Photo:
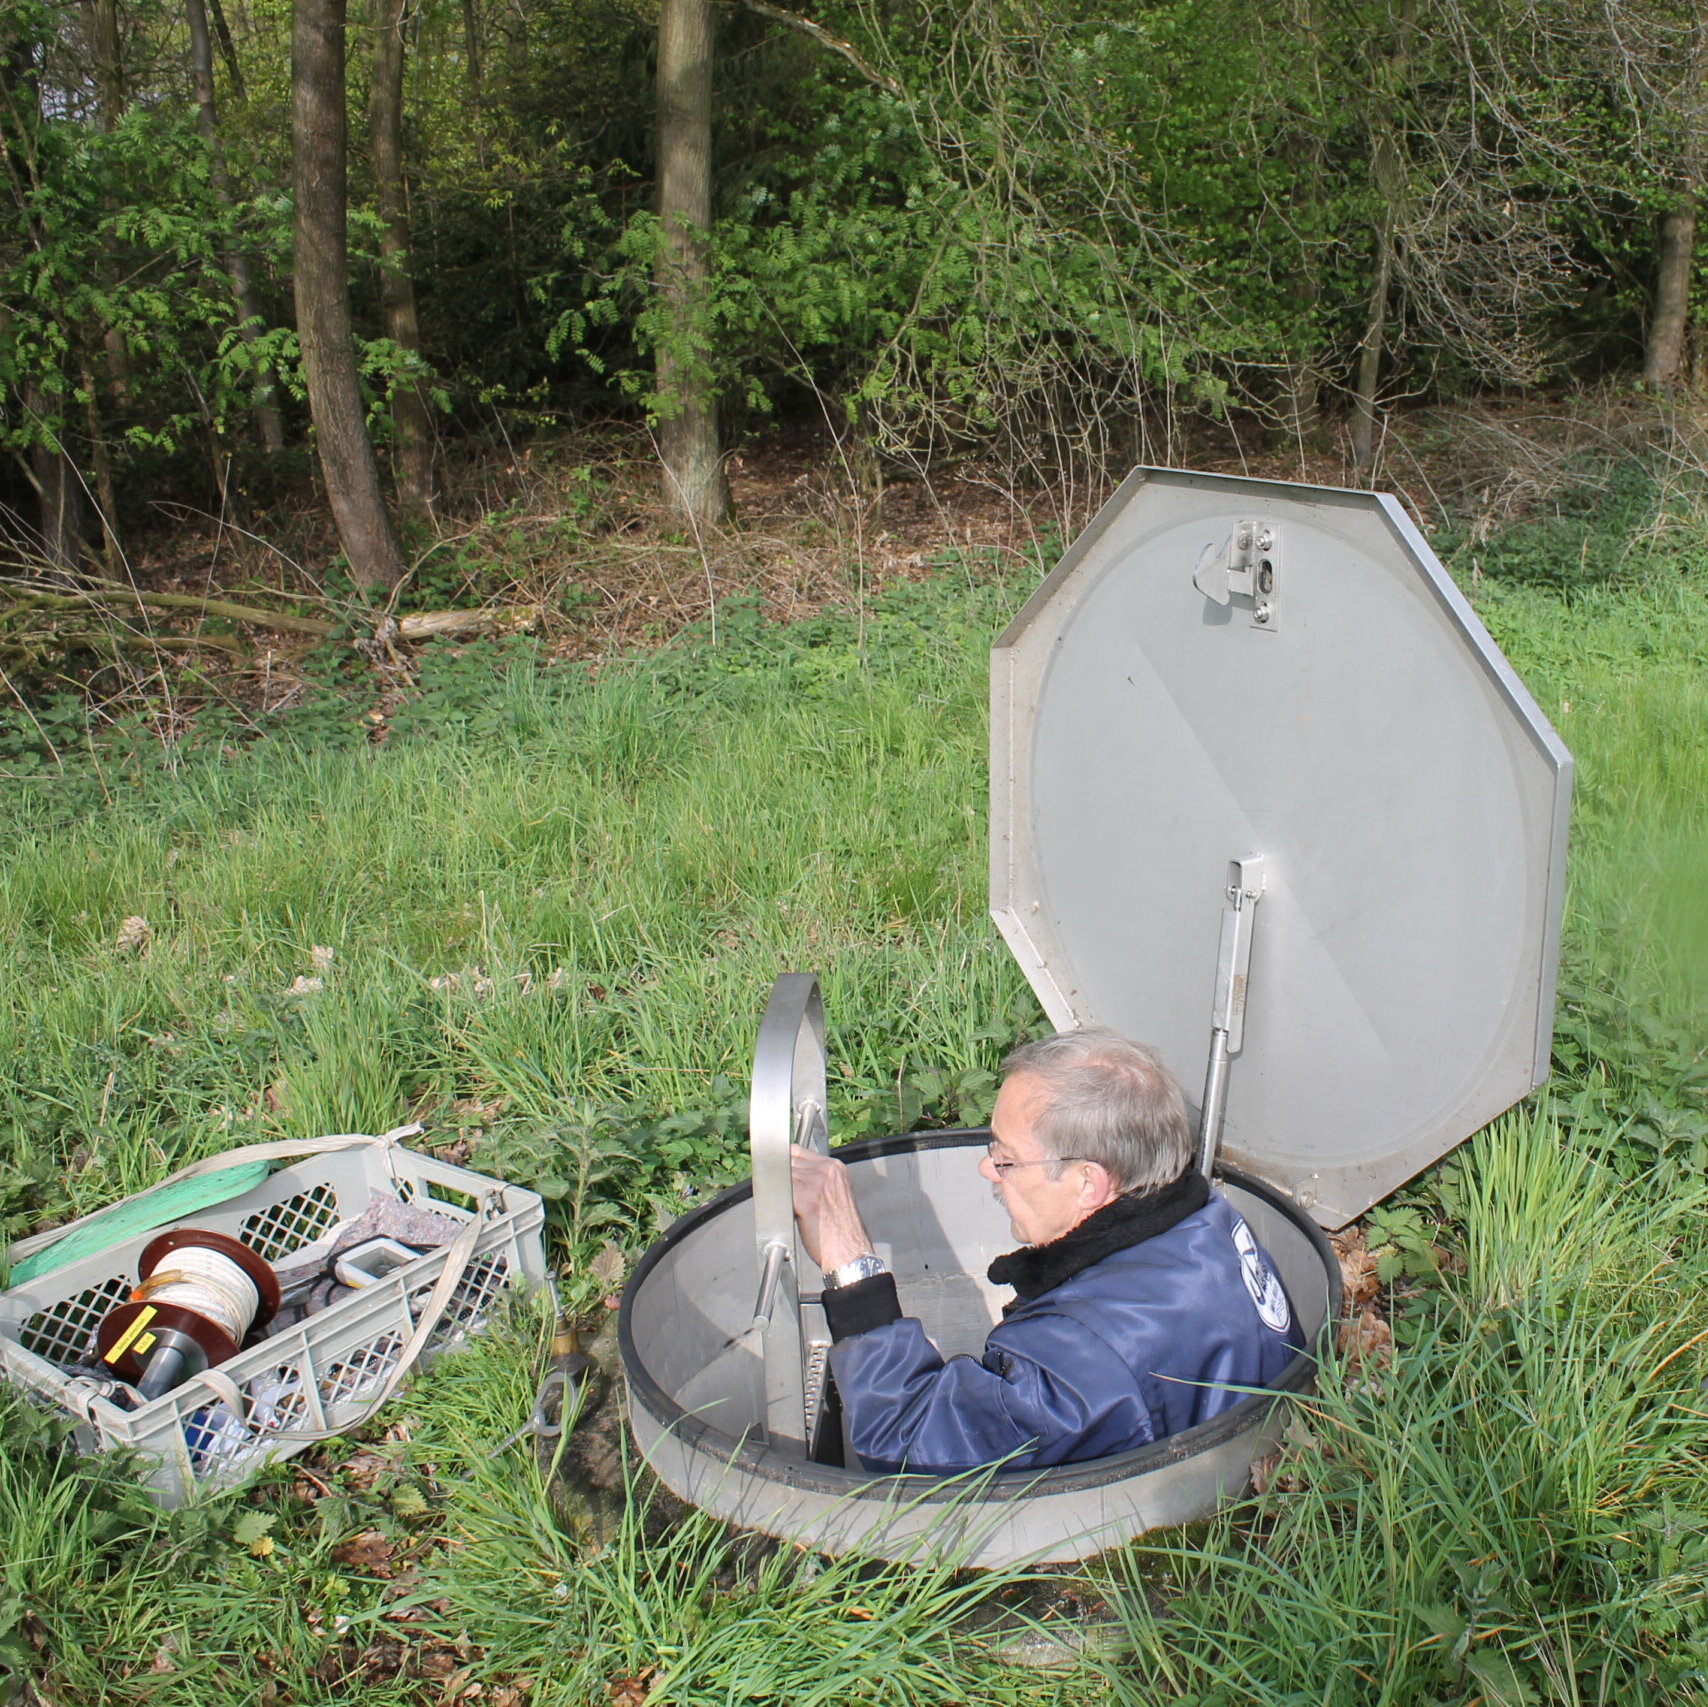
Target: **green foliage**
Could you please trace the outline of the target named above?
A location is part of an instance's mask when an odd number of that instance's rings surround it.
[[[198,430],[222,431],[247,411],[255,379],[254,354],[236,338],[233,297],[223,258],[235,242],[253,243],[246,206],[226,207],[214,190],[208,151],[188,112],[141,104],[130,107],[110,129],[97,129],[69,117],[30,116],[16,100],[9,107],[14,158],[22,172],[6,205],[7,228],[0,243],[0,381],[14,390],[14,401],[0,420],[0,440],[13,450],[64,446],[85,467],[91,467],[93,420],[106,417],[100,430],[118,470],[177,451]],[[23,27],[48,34],[46,14],[13,5]],[[276,337],[265,349],[282,366],[286,351]]]
[[[1376,1261],[1378,1279],[1386,1285],[1402,1277],[1413,1279],[1433,1277],[1438,1271],[1439,1259],[1434,1240],[1436,1228],[1425,1219],[1423,1211],[1415,1206],[1377,1206],[1367,1217],[1367,1248]]]
[[[1104,468],[1171,446],[1181,412],[1245,411],[1314,434],[1314,403],[1343,389],[1366,329],[1377,227],[1394,218],[1399,244],[1383,389],[1448,396],[1627,367],[1642,335],[1655,260],[1654,227],[1698,141],[1685,12],[1642,0],[1618,34],[1598,13],[1554,7],[1540,28],[1520,9],[1435,0],[1419,9],[1244,7],[1227,0],[1172,0],[1132,9],[998,0],[898,14],[837,0],[821,21],[859,64],[779,23],[737,10],[719,19],[709,297],[691,324],[655,286],[653,18],[610,1],[532,6],[525,17],[473,0],[422,9],[407,52],[410,262],[425,344],[418,357],[380,335],[378,229],[363,150],[352,152],[352,296],[371,427],[384,446],[398,386],[422,387],[454,430],[493,436],[621,411],[657,421],[684,401],[657,393],[654,361],[668,347],[738,425],[775,411],[826,419],[896,453],[996,447],[1036,473],[1087,458]],[[103,446],[122,499],[207,495],[209,452],[260,475],[243,433],[265,380],[300,426],[302,386],[290,313],[289,16],[270,0],[235,20],[244,95],[219,72],[219,162],[199,131],[182,65],[182,17],[158,6],[127,15],[115,116],[88,41],[35,0],[10,0],[5,12],[22,58],[6,124],[15,170],[0,251],[0,374],[14,389],[0,431],[12,449],[58,444],[91,477]],[[1571,581],[1614,573],[1625,556],[1590,519],[1562,514],[1502,543],[1508,573]],[[225,270],[240,249],[255,279],[259,324],[240,333]],[[368,18],[352,18],[352,95],[360,105]],[[1375,157],[1389,148],[1398,162],[1381,185]]]
[[[1694,483],[1684,492],[1667,482],[1647,458],[1623,457],[1583,459],[1577,468],[1568,468],[1552,501],[1528,515],[1478,536],[1462,527],[1445,530],[1435,543],[1441,554],[1458,572],[1493,577],[1510,584],[1536,585],[1572,591],[1623,579],[1650,577],[1674,564],[1682,568],[1698,559],[1700,518]]]
[[[147,1548],[158,1532],[158,1520],[139,1492],[125,1462],[80,1460],[68,1448],[66,1427],[46,1417],[8,1386],[0,1383],[0,1511],[5,1512],[6,1572],[0,1587],[0,1700],[29,1699],[29,1678],[76,1646],[78,1625],[89,1597],[103,1595],[139,1549]]]

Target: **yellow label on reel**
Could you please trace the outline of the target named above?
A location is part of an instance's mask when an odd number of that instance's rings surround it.
[[[132,1320],[118,1339],[104,1355],[103,1361],[113,1365],[126,1353],[145,1331],[158,1312],[154,1306],[144,1306]],[[152,1335],[149,1344],[153,1343]]]

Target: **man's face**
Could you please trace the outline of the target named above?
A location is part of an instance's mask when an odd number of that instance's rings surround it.
[[[992,1113],[990,1150],[978,1167],[1009,1214],[1014,1238],[1025,1245],[1039,1245],[1058,1239],[1113,1197],[1107,1174],[1100,1165],[1071,1162],[1059,1167],[1051,1165],[1046,1147],[1035,1138],[1032,1127],[1049,1099],[1037,1075],[1020,1073],[1004,1081]]]

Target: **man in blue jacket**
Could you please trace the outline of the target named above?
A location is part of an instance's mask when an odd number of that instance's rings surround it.
[[[996,1462],[1019,1468],[1098,1458],[1150,1443],[1213,1417],[1277,1377],[1304,1344],[1298,1322],[1273,1264],[1231,1205],[1193,1168],[1191,1135],[1181,1087],[1151,1051],[1102,1029],[1042,1038],[1010,1054],[991,1121],[991,1143],[978,1168],[1006,1209],[1021,1248],[992,1262],[988,1276],[1016,1293],[979,1357],[941,1358],[917,1320],[902,1315],[894,1279],[872,1249],[841,1162],[798,1148],[793,1155],[796,1212],[803,1243],[824,1274],[823,1302],[833,1340],[832,1365],[854,1446],[867,1470],[945,1474]]]

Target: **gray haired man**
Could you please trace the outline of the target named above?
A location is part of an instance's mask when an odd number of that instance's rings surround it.
[[[1193,1168],[1190,1126],[1180,1085],[1152,1051],[1106,1030],[1091,1029],[1049,1036],[1015,1050],[1005,1061],[986,1154],[977,1167],[1007,1211],[1020,1248],[991,1263],[989,1277],[1016,1292],[979,1357],[941,1358],[917,1321],[902,1314],[893,1278],[873,1252],[842,1164],[798,1148],[793,1155],[796,1212],[803,1243],[825,1274],[824,1306],[834,1342],[832,1364],[854,1447],[868,1470],[945,1474],[991,1463],[1034,1467],[1102,1457],[1175,1434],[1229,1408],[1250,1388],[1269,1385],[1303,1346],[1297,1320],[1273,1264],[1231,1205]]]

